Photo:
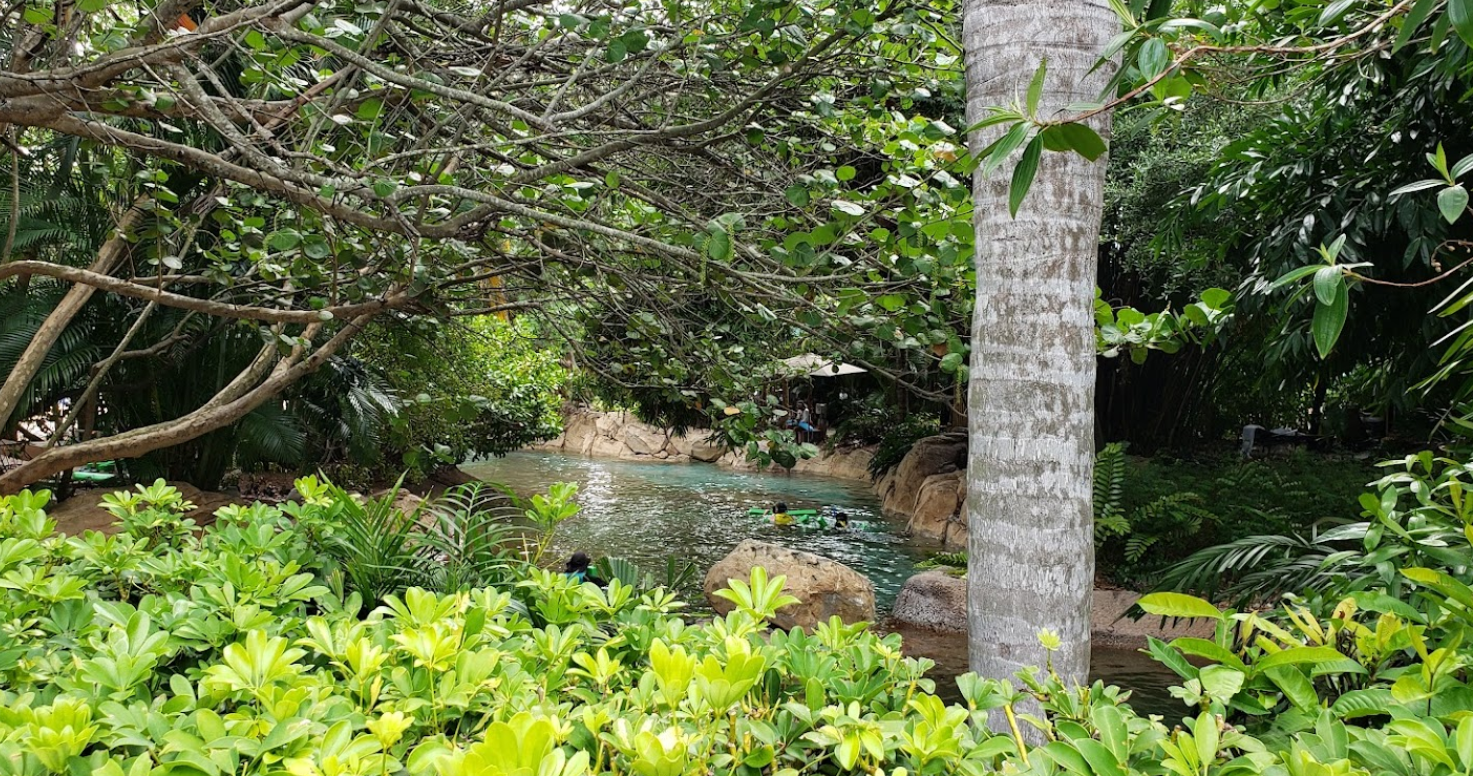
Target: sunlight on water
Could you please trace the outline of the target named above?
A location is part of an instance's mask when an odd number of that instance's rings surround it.
[[[523,495],[544,491],[551,483],[563,481],[578,483],[581,514],[562,526],[554,548],[561,557],[580,549],[596,557],[625,557],[650,569],[662,568],[668,555],[695,561],[703,574],[742,540],[751,538],[821,555],[848,565],[874,581],[879,609],[887,611],[900,587],[930,549],[897,535],[904,524],[881,516],[879,502],[867,484],[826,478],[735,471],[710,465],[629,462],[522,451],[499,459],[463,466],[467,472],[482,479],[504,483]],[[747,513],[751,507],[765,508],[784,500],[791,509],[815,508],[828,503],[845,508],[855,521],[868,522],[873,531],[832,532],[776,527]],[[695,605],[703,602],[698,590],[685,591]]]

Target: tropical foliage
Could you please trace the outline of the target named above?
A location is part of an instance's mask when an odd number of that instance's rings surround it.
[[[59,537],[45,512],[48,494],[26,492],[0,500],[0,603],[9,622],[0,654],[0,770],[16,774],[72,773],[513,774],[674,776],[694,771],[734,774],[1020,772],[1074,776],[1357,773],[1432,774],[1465,770],[1473,695],[1466,686],[1467,566],[1445,567],[1452,554],[1390,555],[1397,571],[1351,592],[1266,611],[1238,612],[1179,594],[1156,594],[1141,601],[1152,615],[1201,618],[1217,623],[1214,637],[1152,642],[1151,653],[1182,675],[1183,721],[1139,717],[1116,687],[1065,687],[1047,670],[1026,672],[1013,683],[961,676],[957,706],[936,698],[928,661],[901,657],[899,638],[832,620],[809,634],[765,631],[764,620],[792,600],[759,569],[721,593],[736,605],[730,614],[704,625],[686,624],[665,587],[626,584],[615,574],[605,589],[529,566],[526,542],[502,542],[508,562],[490,588],[438,578],[440,592],[400,585],[378,588],[345,571],[328,534],[353,499],[324,483],[302,481],[300,504],[226,508],[199,531],[178,516],[190,506],[164,484],[107,498],[123,525],[119,534]],[[1399,481],[1410,491],[1435,490],[1462,503],[1457,474],[1433,474],[1422,460]],[[552,522],[567,514],[566,491],[523,505]],[[440,525],[475,507],[462,495],[439,509]]]

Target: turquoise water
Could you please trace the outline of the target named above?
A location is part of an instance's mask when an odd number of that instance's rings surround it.
[[[553,548],[562,558],[578,549],[595,556],[625,557],[657,572],[669,556],[696,561],[700,574],[682,594],[693,606],[705,608],[700,584],[706,571],[743,539],[752,538],[830,557],[868,576],[874,583],[882,620],[906,578],[915,573],[915,564],[936,547],[901,537],[903,522],[880,515],[880,504],[867,483],[816,477],[735,471],[707,464],[642,463],[534,452],[518,452],[504,458],[462,466],[472,476],[505,484],[524,496],[543,491],[554,482],[577,482],[582,511],[562,526]],[[1179,718],[1184,707],[1165,690],[1176,678],[1168,670],[1135,651],[1096,648],[1092,655],[1092,678],[1134,690],[1133,704],[1138,711]],[[781,499],[793,510],[829,504],[844,506],[855,520],[870,522],[873,532],[836,533],[777,527],[747,512],[752,507],[767,508]],[[967,669],[966,635],[902,631],[910,654],[932,658],[938,664],[931,673],[943,698],[958,700],[953,678]]]
[[[524,495],[541,492],[554,482],[578,483],[581,513],[561,526],[553,548],[563,557],[578,549],[596,557],[625,557],[651,570],[662,569],[668,556],[697,562],[701,575],[742,540],[751,538],[832,558],[866,575],[875,585],[878,608],[887,612],[901,585],[933,547],[900,537],[904,524],[881,515],[879,503],[868,484],[827,478],[736,471],[707,464],[641,463],[522,451],[499,459],[466,465],[462,468],[477,478],[503,483]],[[790,509],[816,508],[827,503],[845,508],[853,520],[866,522],[871,530],[840,532],[778,527],[747,513],[752,507],[765,508],[784,500]],[[699,578],[686,593],[692,603],[701,603]]]

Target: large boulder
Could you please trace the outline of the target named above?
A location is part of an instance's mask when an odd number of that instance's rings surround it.
[[[906,581],[897,595],[891,616],[894,622],[944,632],[965,632],[967,628],[967,584],[964,577],[955,576],[942,570],[931,570],[912,576]]]
[[[861,574],[838,562],[816,555],[750,539],[742,542],[729,554],[713,566],[705,578],[704,589],[707,599],[718,613],[723,615],[735,608],[733,603],[715,595],[715,591],[728,587],[733,579],[748,580],[753,567],[763,567],[771,577],[786,576],[785,591],[799,599],[799,603],[783,607],[773,620],[773,624],[784,629],[801,628],[808,630],[836,615],[846,622],[873,622],[877,613],[873,584]]]
[[[800,460],[794,470],[795,473],[824,476],[857,481],[866,481],[870,479],[868,467],[875,451],[873,447],[838,447],[830,449],[823,449],[818,457]]]
[[[727,452],[726,448],[721,446],[704,442],[699,442],[691,445],[689,449],[688,456],[694,460],[706,463],[714,463],[720,460]]]
[[[943,542],[946,546],[964,546],[966,542],[965,502],[966,490],[967,439],[965,433],[949,433],[926,438],[917,442],[897,466],[883,477],[876,489],[886,511],[912,518],[909,529],[912,534]]]
[[[622,440],[630,452],[637,456],[652,456],[665,451],[668,439],[665,434],[652,427],[639,423],[630,423],[622,429]]]
[[[964,547],[967,543],[966,500],[967,482],[965,469],[927,477],[921,485],[907,527],[909,534],[940,542],[946,548]]]

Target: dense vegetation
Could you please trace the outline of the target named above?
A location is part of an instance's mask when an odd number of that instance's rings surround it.
[[[1468,468],[1428,456],[1407,461],[1367,496],[1380,557],[1349,561],[1311,597],[1279,609],[1237,613],[1177,594],[1151,595],[1142,604],[1156,615],[1210,618],[1219,623],[1215,638],[1152,642],[1151,653],[1182,676],[1183,721],[1141,718],[1116,687],[1065,687],[1045,669],[1005,683],[960,676],[961,706],[936,699],[928,661],[900,657],[898,640],[834,621],[810,634],[767,632],[762,621],[790,600],[760,570],[724,592],[737,608],[709,624],[687,624],[664,588],[636,588],[614,579],[605,590],[530,566],[541,538],[568,514],[566,491],[526,502],[527,530],[465,494],[427,507],[433,521],[358,502],[330,484],[302,481],[303,503],[229,508],[198,532],[178,516],[189,507],[164,485],[108,497],[123,526],[116,536],[58,537],[45,514],[48,494],[26,492],[0,500],[0,602],[10,623],[0,655],[0,772],[19,774],[484,774],[675,776],[692,771],[741,774],[1018,771],[1099,776],[1158,774],[1456,773],[1469,767],[1468,615],[1473,547],[1466,536]],[[478,553],[436,544],[448,573],[365,576],[353,571],[351,547],[366,548],[342,526],[375,524],[381,544],[412,553],[477,522],[519,537]],[[1006,720],[997,734],[987,726],[991,712]]]

